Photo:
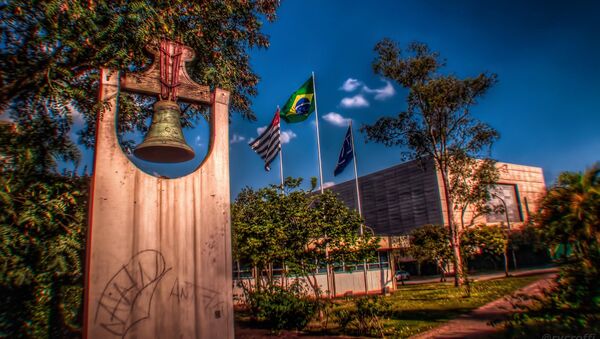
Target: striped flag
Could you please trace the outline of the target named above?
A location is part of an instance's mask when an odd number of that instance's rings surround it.
[[[281,148],[280,137],[280,121],[279,108],[278,108],[270,125],[261,133],[259,137],[250,143],[249,145],[265,162],[265,170],[270,171],[270,164],[277,155]]]

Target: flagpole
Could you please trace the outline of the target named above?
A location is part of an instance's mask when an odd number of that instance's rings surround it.
[[[357,198],[357,204],[359,216],[362,218],[362,210],[360,192],[358,179],[357,164],[357,159],[355,151],[354,137],[353,135],[352,120],[350,120],[349,126],[350,130],[352,151],[353,153],[355,181],[356,190]],[[365,294],[368,294],[367,264],[366,259],[363,262],[363,272],[364,280]],[[361,238],[364,234],[364,226],[361,221],[360,232]]]
[[[284,182],[283,167],[282,152],[281,133],[281,119],[279,122],[280,134],[279,139],[280,137],[280,142],[279,159],[280,171],[280,175],[282,194],[284,191]],[[279,104],[277,107],[277,112],[279,112],[280,111]]]
[[[283,167],[282,154],[282,150],[280,147],[279,153],[280,177],[282,189],[282,192],[284,189],[284,184]]]
[[[320,193],[322,194],[324,190],[323,183],[322,163],[321,156],[320,138],[319,127],[318,117],[317,100],[317,94],[315,77],[314,72],[312,72],[313,84],[314,99],[315,105],[315,115],[316,131],[317,137],[318,159],[319,168],[320,184]]]
[[[322,195],[324,191],[323,182],[322,164],[320,142],[320,137],[318,116],[317,95],[315,76],[314,71],[312,72],[313,86],[313,90],[315,106],[315,119],[317,139],[318,157],[319,172],[320,182],[320,192]],[[328,246],[326,245],[325,251],[326,261],[327,261],[326,268],[326,278],[328,291],[330,296],[335,296],[336,292],[331,290],[332,282],[329,281],[332,280],[331,275],[331,267],[328,262],[329,256]],[[335,281],[333,281],[333,286],[335,286]],[[324,237],[327,237],[326,233]]]
[[[357,168],[357,160],[355,150],[354,138],[353,133],[352,124],[352,120],[350,120],[349,127],[350,127],[351,141],[353,155],[354,163],[355,184],[356,188],[357,196],[357,205],[359,214],[362,218],[362,210],[361,203],[359,186]],[[362,236],[364,232],[362,223],[360,229],[360,235]]]

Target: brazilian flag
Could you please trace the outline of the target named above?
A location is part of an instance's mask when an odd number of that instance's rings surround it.
[[[300,122],[306,120],[315,109],[314,94],[314,83],[312,75],[300,88],[291,95],[281,110],[280,115],[282,119],[288,123]]]

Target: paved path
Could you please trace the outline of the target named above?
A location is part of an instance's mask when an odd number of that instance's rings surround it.
[[[435,338],[485,338],[501,329],[497,327],[493,327],[487,324],[491,321],[505,318],[508,314],[512,313],[512,308],[511,301],[516,300],[509,296],[491,302],[469,313],[452,320],[445,324],[410,338],[414,339]],[[547,288],[552,285],[552,280],[557,274],[548,272],[539,280],[519,290],[514,293],[524,293],[529,295],[540,294],[542,289]]]

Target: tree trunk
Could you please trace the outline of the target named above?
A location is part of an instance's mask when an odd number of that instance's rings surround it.
[[[508,277],[509,275],[508,252],[508,248],[507,243],[505,243],[503,257],[504,255],[504,262],[505,276]]]
[[[440,274],[440,282],[445,282],[445,273],[444,264],[443,262],[438,260],[437,264]]]
[[[331,278],[331,290],[332,288],[331,297],[334,299],[337,293],[336,288],[335,277],[335,273],[333,264],[332,264],[330,265],[329,265],[331,272],[330,274]]]
[[[257,265],[253,266],[253,272],[255,283],[255,291],[260,292],[261,288],[261,282],[260,271]]]
[[[396,288],[396,281],[395,277],[396,269],[396,256],[393,251],[390,252],[390,269],[392,285],[392,289],[395,290]],[[388,237],[389,240],[392,237]],[[391,245],[391,240],[389,242]]]
[[[454,222],[453,217],[453,207],[452,200],[449,193],[448,175],[445,169],[439,166],[439,168],[442,178],[445,200],[446,198],[447,219],[448,225],[450,232],[450,239],[453,255],[453,261],[455,276],[455,286],[457,287],[462,285],[464,279],[463,274],[462,259],[460,249],[460,240],[459,233]]]

